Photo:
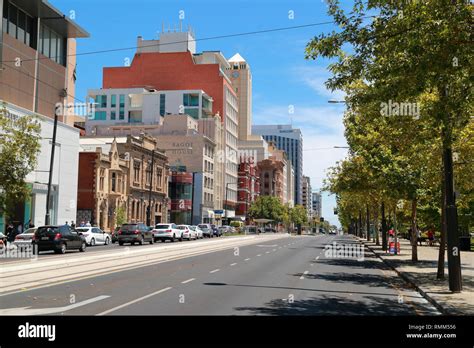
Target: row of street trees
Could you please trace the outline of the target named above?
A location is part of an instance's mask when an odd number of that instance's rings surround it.
[[[348,157],[331,168],[326,183],[326,189],[337,195],[339,217],[344,228],[360,235],[361,230],[381,226],[383,250],[387,249],[387,231],[391,225],[398,229],[402,225],[411,230],[412,261],[418,261],[416,237],[418,228],[440,230],[440,244],[438,278],[444,278],[444,260],[446,239],[449,247],[448,258],[451,291],[461,291],[458,215],[466,226],[472,225],[474,209],[474,138],[472,86],[473,66],[473,6],[466,1],[446,0],[401,1],[385,0],[369,1],[355,0],[351,11],[344,10],[337,0],[328,0],[328,11],[341,30],[317,36],[306,47],[306,59],[328,58],[333,62],[329,66],[332,76],[326,83],[331,90],[342,90],[346,93],[345,135],[350,148]],[[378,233],[374,233],[375,240],[379,244]]]
[[[250,205],[248,215],[254,219],[269,219],[276,223],[283,223],[286,229],[291,231],[291,224],[299,226],[307,222],[307,213],[305,209],[302,205],[297,205],[294,207],[289,207],[289,205],[281,203],[277,197],[269,196],[260,196]]]

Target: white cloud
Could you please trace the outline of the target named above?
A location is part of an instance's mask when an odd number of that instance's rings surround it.
[[[333,92],[326,88],[325,82],[331,77],[331,72],[328,71],[326,67],[314,65],[315,66],[301,66],[293,68],[291,72],[297,79],[305,84],[318,94],[320,96],[328,99],[343,100],[345,95],[345,93],[341,91],[335,91]]]

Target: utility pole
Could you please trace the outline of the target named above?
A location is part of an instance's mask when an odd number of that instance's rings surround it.
[[[151,202],[153,183],[153,177],[154,161],[154,157],[155,151],[153,148],[152,153],[151,161],[150,180],[149,197],[148,201],[147,218],[147,226],[151,226]]]
[[[48,185],[46,201],[46,206],[45,225],[50,225],[51,221],[50,220],[51,216],[50,211],[50,206],[51,190],[53,173],[56,142],[57,127],[58,119],[58,110],[56,106],[55,112],[53,130],[52,144],[50,162],[49,172]]]

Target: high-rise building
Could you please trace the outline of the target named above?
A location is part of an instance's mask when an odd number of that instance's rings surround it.
[[[312,195],[312,205],[313,215],[316,217],[321,217],[322,215],[322,196],[320,192],[313,192]]]
[[[73,127],[73,118],[68,118],[61,114],[56,130],[55,158],[53,163],[51,188],[48,213],[46,210],[49,172],[54,124],[53,120],[58,106],[74,101],[76,38],[87,38],[89,34],[48,2],[39,0],[24,1],[20,0],[1,0],[0,5],[0,16],[2,23],[0,34],[0,105],[5,105],[7,117],[13,119],[34,115],[41,126],[40,137],[40,152],[35,170],[26,176],[26,181],[31,191],[31,196],[26,201],[17,203],[14,216],[9,216],[12,222],[27,224],[30,219],[36,225],[44,225],[47,213],[51,224],[64,223],[76,219],[79,140],[79,130]],[[0,232],[4,231],[4,220],[0,211]],[[21,66],[17,66],[16,62],[21,62]]]
[[[307,176],[303,176],[302,185],[302,204],[303,206],[306,210],[309,217],[313,216],[312,215],[312,190],[310,180],[311,179]]]
[[[293,128],[291,125],[254,125],[252,128],[252,134],[261,135],[266,141],[274,143],[278,149],[285,151],[295,171],[295,204],[303,204],[302,193],[303,159],[303,140],[301,130]]]

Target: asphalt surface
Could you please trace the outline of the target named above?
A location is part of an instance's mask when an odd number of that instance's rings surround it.
[[[314,236],[294,236],[271,240],[256,240],[254,244],[179,259],[50,286],[0,295],[0,316],[7,309],[21,315],[45,314],[60,315],[439,315],[438,311],[366,248],[363,259],[325,257],[325,246],[334,242],[341,244],[360,244],[349,236],[318,235]],[[89,248],[83,255],[119,248],[115,246]],[[203,241],[183,242],[199,244]],[[51,258],[63,255],[45,256]]]

